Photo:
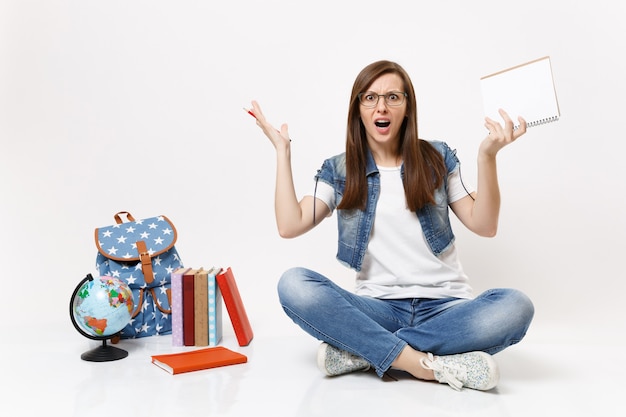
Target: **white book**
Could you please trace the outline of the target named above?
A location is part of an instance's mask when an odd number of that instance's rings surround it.
[[[519,115],[526,120],[528,127],[531,127],[559,120],[560,114],[554,82],[550,57],[546,56],[523,64],[481,77],[480,81],[485,115],[496,121],[502,121],[497,110],[502,109],[506,111],[514,122],[514,127],[518,129],[519,125],[517,119]]]

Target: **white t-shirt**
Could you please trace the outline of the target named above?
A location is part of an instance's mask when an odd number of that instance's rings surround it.
[[[412,298],[444,298],[449,297],[472,298],[472,290],[458,257],[455,244],[438,257],[433,254],[425,240],[418,217],[406,207],[406,203],[400,167],[378,167],[380,173],[381,191],[377,205],[375,221],[363,262],[361,271],[357,273],[355,292],[362,295],[385,299]],[[457,171],[448,176],[448,200],[449,204],[462,198],[467,195]],[[319,180],[315,196],[322,200],[333,212],[336,207],[333,187]]]

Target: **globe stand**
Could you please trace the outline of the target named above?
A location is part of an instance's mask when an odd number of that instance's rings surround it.
[[[92,274],[88,274],[76,287],[70,300],[70,317],[73,325],[77,331],[85,337],[94,340],[102,340],[102,345],[98,347],[85,352],[81,356],[81,360],[96,362],[104,362],[122,359],[128,356],[128,352],[124,350],[107,344],[107,339],[115,337],[119,333],[108,336],[94,336],[87,333],[79,327],[75,319],[73,312],[73,302],[79,290],[85,282],[94,280]]]
[[[128,356],[128,352],[124,350],[107,344],[106,339],[102,340],[102,345],[98,347],[85,352],[81,355],[81,359],[87,361],[97,362],[101,362],[112,361],[122,359]]]

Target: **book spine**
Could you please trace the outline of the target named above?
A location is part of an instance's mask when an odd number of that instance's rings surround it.
[[[193,346],[195,342],[194,327],[194,274],[187,274],[183,276],[183,341],[185,346]]]
[[[172,322],[172,346],[183,346],[183,308],[182,310],[183,300],[182,280],[183,272],[176,271],[171,274],[171,284],[172,304],[171,308]]]
[[[208,274],[208,320],[209,342],[209,346],[217,346],[221,340],[222,334],[222,319],[221,294],[216,282],[215,271]]]
[[[194,346],[208,346],[209,342],[208,325],[208,280],[207,271],[197,272],[194,278]]]

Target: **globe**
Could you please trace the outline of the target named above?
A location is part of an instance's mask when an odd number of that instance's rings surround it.
[[[104,276],[94,279],[90,273],[75,288],[70,301],[70,316],[75,328],[84,336],[91,339],[104,341],[102,347],[86,353],[81,356],[84,360],[100,361],[113,360],[127,356],[127,352],[106,345],[106,339],[113,337],[118,333],[130,322],[134,305],[132,292],[126,283],[114,277]]]

